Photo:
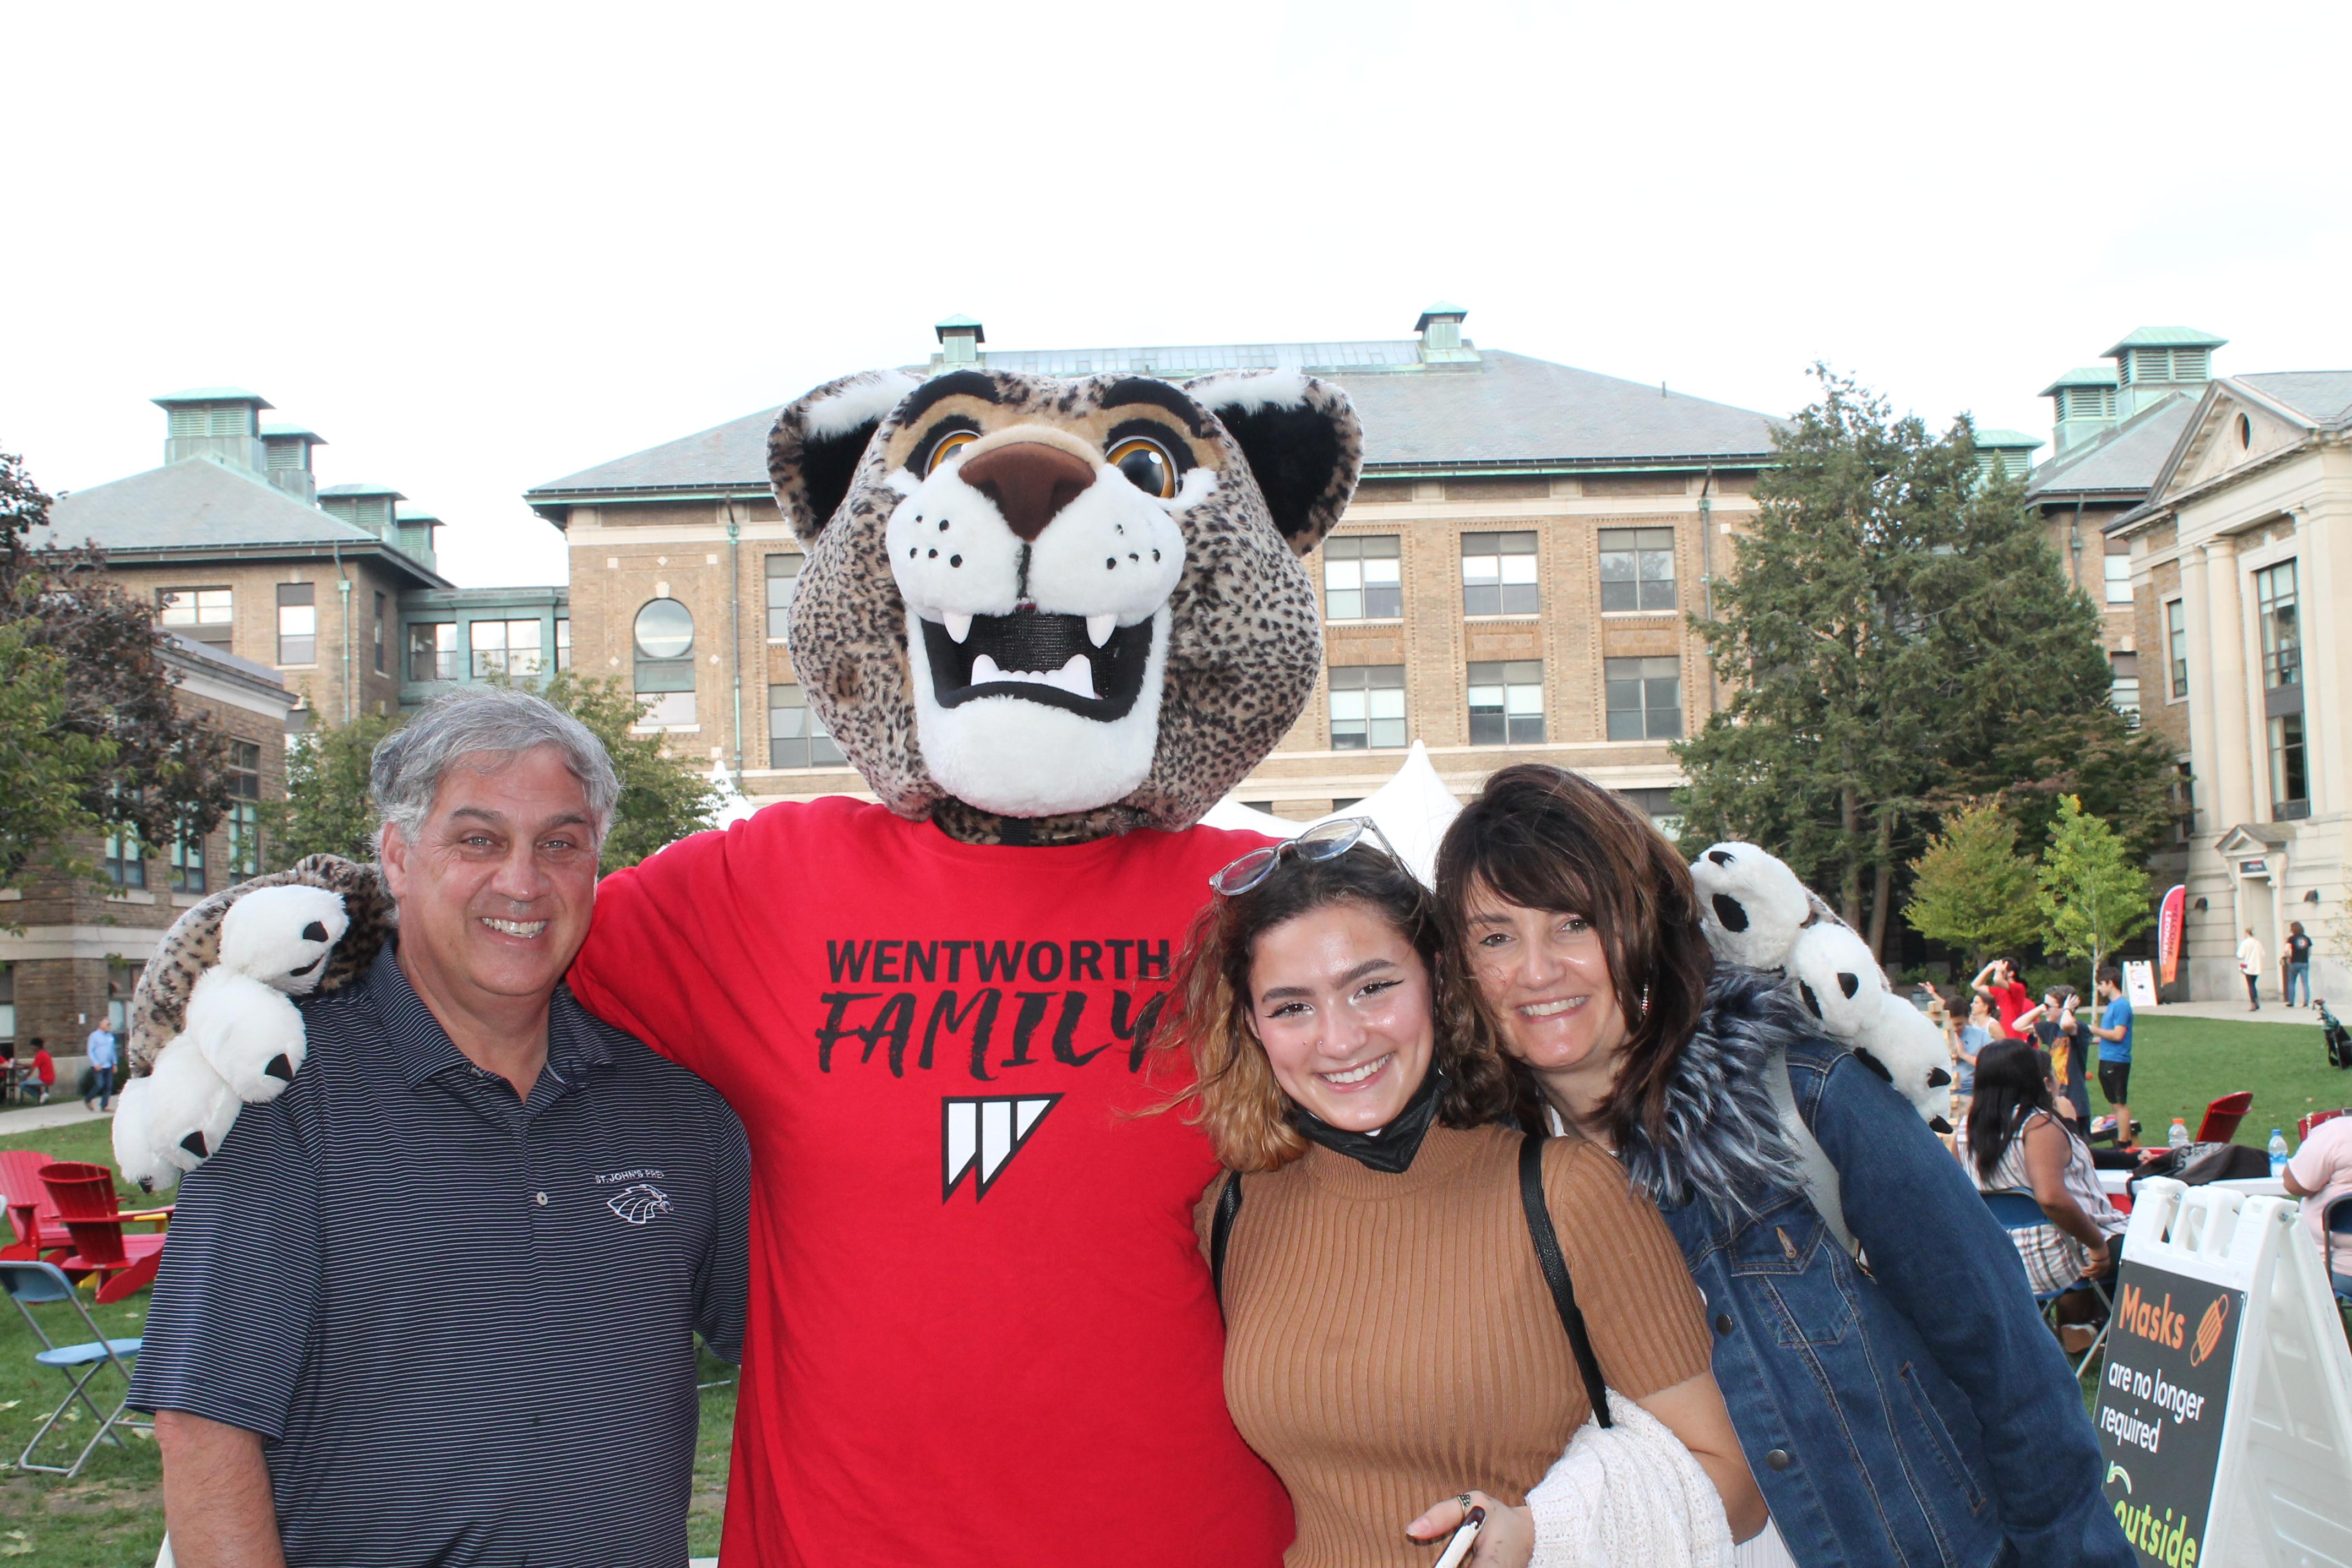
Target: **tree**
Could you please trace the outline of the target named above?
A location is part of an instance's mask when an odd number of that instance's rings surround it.
[[[175,693],[178,678],[165,659],[172,642],[157,623],[153,606],[106,578],[104,555],[94,547],[36,548],[34,531],[47,525],[50,501],[16,456],[0,451],[0,623],[19,626],[25,645],[54,654],[66,676],[62,700],[53,732],[103,743],[76,750],[81,764],[72,784],[82,818],[136,837],[149,849],[214,829],[229,805],[228,739],[205,727],[202,714],[180,709]]]
[[[2124,839],[2103,820],[2084,812],[2078,797],[2069,795],[2059,798],[2055,821],[2037,874],[2037,901],[2049,925],[2042,942],[2049,951],[2090,962],[2093,984],[2108,954],[2152,922],[2148,878]]]
[[[1961,806],[1944,817],[1941,833],[1929,839],[1926,852],[1910,864],[1914,876],[1912,895],[1903,912],[1915,931],[1965,953],[1970,970],[1996,954],[2013,952],[2037,942],[2042,934],[2033,859],[2019,851],[2017,825],[1991,802],[1979,800]]]
[[[1734,574],[1716,584],[1716,619],[1691,621],[1732,692],[1728,705],[1676,750],[1687,775],[1685,818],[1707,837],[1749,838],[1774,849],[1882,953],[1890,917],[1908,893],[1899,886],[1937,817],[1975,795],[1995,796],[2024,829],[2063,786],[2083,793],[2095,776],[2099,804],[2133,826],[2163,819],[2170,766],[2158,746],[2131,735],[2108,702],[2111,676],[2098,640],[2098,610],[2068,583],[2013,479],[1981,471],[1965,416],[1939,437],[1850,379],[1816,365],[1822,397],[1776,434],[1775,465],[1757,486],[1762,512],[1753,531],[1734,542]]]
[[[370,795],[370,768],[374,747],[402,722],[402,717],[362,712],[347,724],[321,726],[288,742],[286,799],[264,806],[264,843],[273,869],[285,869],[310,854],[329,853],[362,862],[374,859],[377,816]]]
[[[26,867],[41,860],[66,875],[87,875],[92,867],[74,850],[99,832],[99,824],[82,809],[81,780],[105,768],[112,751],[112,741],[77,733],[60,727],[67,705],[65,669],[57,653],[30,643],[25,624],[0,622],[0,886],[13,886]]]
[[[663,751],[659,735],[631,732],[643,715],[639,704],[616,679],[584,678],[561,670],[546,677],[517,679],[494,672],[490,684],[520,686],[579,718],[606,748],[621,786],[617,809],[604,844],[599,868],[605,873],[635,864],[672,841],[709,827],[721,800],[703,777]],[[308,854],[324,852],[361,860],[374,858],[377,818],[369,792],[370,763],[375,745],[404,720],[363,714],[347,725],[320,727],[289,748],[288,800],[272,814],[271,858],[281,868]]]

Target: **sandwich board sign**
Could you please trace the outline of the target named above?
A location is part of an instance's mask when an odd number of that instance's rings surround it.
[[[2320,1257],[2289,1201],[2154,1178],[2140,1184],[2125,1241],[2095,1421],[2104,1454],[2105,1496],[2143,1564],[2164,1568],[2352,1568],[2352,1362]]]
[[[2148,961],[2126,961],[2122,967],[2126,997],[2135,1009],[2153,1009],[2159,1005],[2152,964]]]

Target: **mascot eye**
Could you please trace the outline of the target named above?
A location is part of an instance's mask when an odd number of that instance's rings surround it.
[[[930,452],[925,468],[926,477],[938,471],[950,453],[978,439],[977,432],[959,430],[948,433],[940,437]]]
[[[1163,500],[1172,499],[1177,492],[1176,466],[1171,455],[1160,442],[1144,437],[1130,437],[1115,443],[1107,456],[1111,466],[1146,494]]]

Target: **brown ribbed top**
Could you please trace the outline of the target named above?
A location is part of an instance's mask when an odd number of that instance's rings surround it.
[[[1406,1540],[1402,1527],[1435,1501],[1475,1487],[1517,1506],[1589,1415],[1589,1403],[1530,1239],[1517,1185],[1517,1131],[1495,1126],[1465,1131],[1435,1126],[1406,1173],[1381,1174],[1319,1146],[1279,1171],[1244,1177],[1244,1201],[1229,1240],[1224,1281],[1226,1399],[1241,1434],[1280,1476],[1295,1505],[1298,1535],[1284,1559],[1287,1568],[1426,1568],[1431,1549]],[[1598,1145],[1555,1138],[1543,1154],[1546,1194],[1601,1368],[1610,1387],[1638,1399],[1709,1370],[1711,1350],[1697,1293],[1664,1223]],[[1205,1239],[1222,1176],[1195,1213]]]

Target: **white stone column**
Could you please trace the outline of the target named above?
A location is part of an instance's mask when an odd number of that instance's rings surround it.
[[[2218,536],[2203,543],[2210,636],[2207,655],[2210,671],[2212,760],[2211,788],[2214,815],[2210,826],[2217,834],[2254,820],[2254,755],[2267,742],[2250,714],[2245,621],[2235,540]]]
[[[2179,552],[2189,665],[2188,721],[2193,790],[2198,819],[2191,826],[2192,860],[2201,837],[2221,833],[2231,825],[2221,820],[2214,718],[2214,673],[2210,658],[2211,610],[2209,601],[2209,574],[2202,547],[2187,544]],[[2171,651],[2168,629],[2161,654],[2159,694],[2168,699]]]

